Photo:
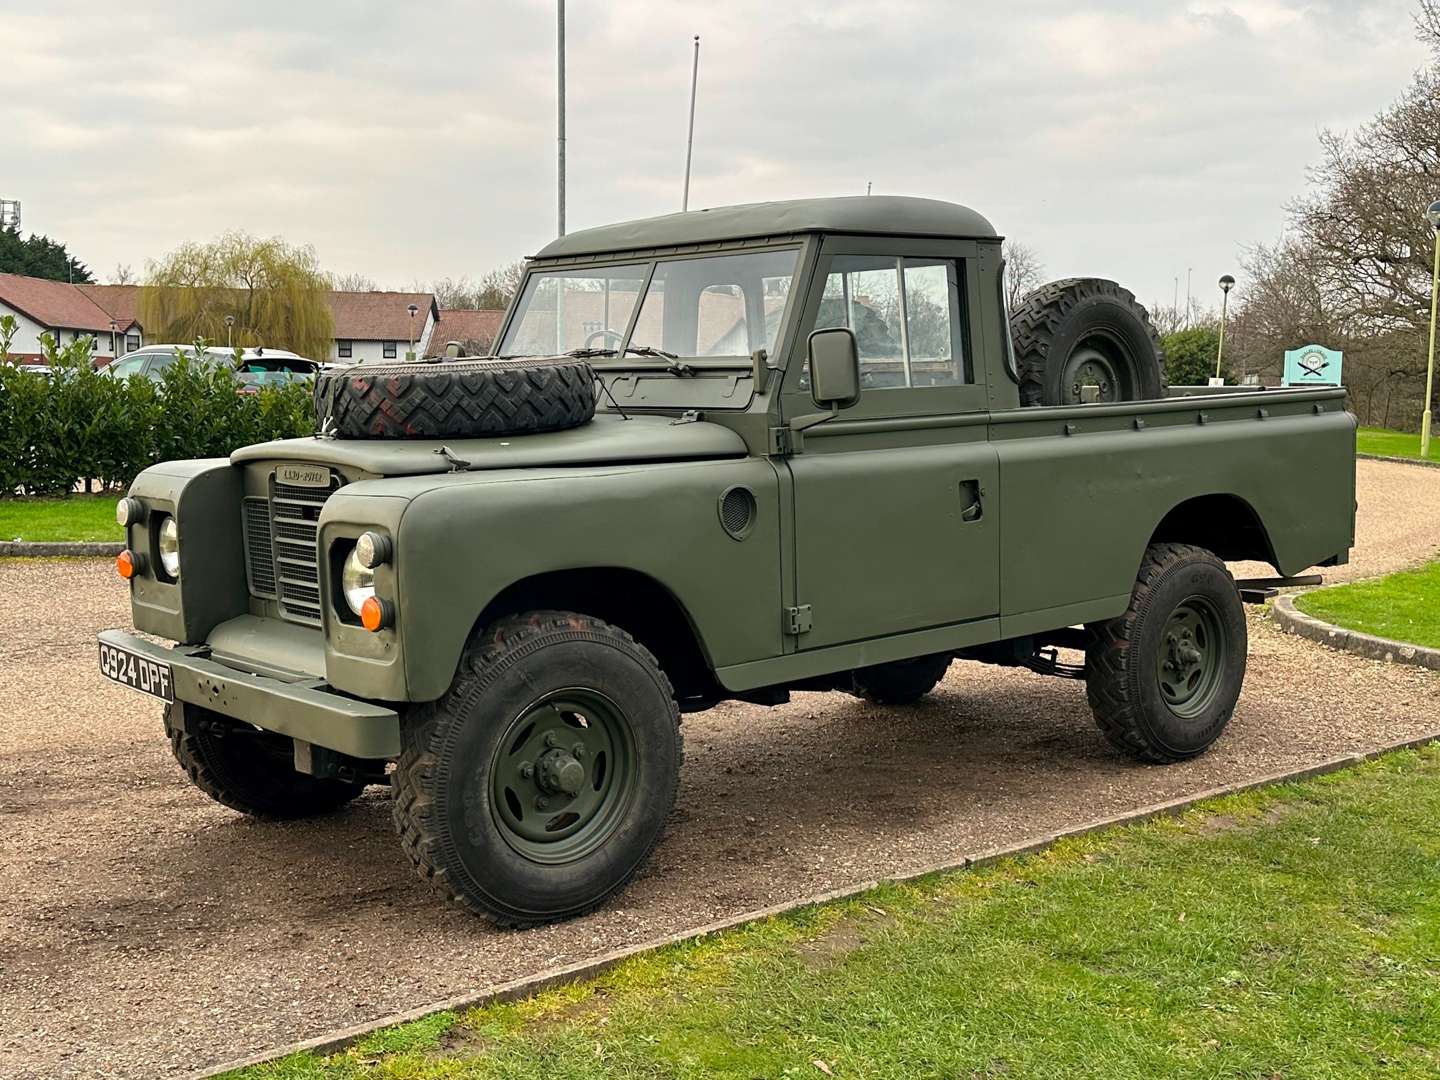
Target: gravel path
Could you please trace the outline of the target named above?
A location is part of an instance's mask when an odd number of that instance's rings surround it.
[[[1440,676],[1340,654],[1280,633],[1252,614],[1249,679],[1231,731],[1203,760],[1168,768],[1137,767],[1107,749],[1092,726],[1081,684],[959,663],[930,701],[904,711],[871,708],[842,695],[799,694],[790,706],[769,710],[732,704],[686,719],[687,753],[679,809],[646,875],[612,905],[582,920],[531,932],[499,932],[440,905],[414,880],[391,832],[387,796],[377,789],[334,818],[299,824],[257,824],[211,803],[189,786],[167,753],[156,706],[95,673],[95,631],[129,623],[126,596],[107,562],[0,560],[0,590],[11,618],[0,651],[0,880],[0,1077],[167,1077],[751,909],[931,863],[1159,800],[1440,729]],[[1362,461],[1360,547],[1336,578],[1386,572],[1430,554],[1440,513],[1440,471]]]

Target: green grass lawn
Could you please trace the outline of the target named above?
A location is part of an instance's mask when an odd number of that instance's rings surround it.
[[[347,1051],[326,1057],[300,1055],[230,1075],[238,1080],[506,1078],[513,1080],[631,1077],[677,1080],[775,1078],[1215,1078],[1435,1077],[1440,1071],[1440,750],[1397,753],[1343,773],[1214,801],[1183,816],[1065,841],[1045,853],[874,892],[636,958],[589,982],[545,992],[530,1000],[435,1016],[370,1036]]]
[[[1420,437],[1418,433],[1414,434],[1381,428],[1361,426],[1357,433],[1357,452],[1383,456],[1419,458]],[[1432,437],[1431,453],[1427,460],[1440,461],[1440,437]]]
[[[1396,573],[1375,580],[1317,590],[1298,597],[1296,604],[1301,610],[1325,621],[1378,636],[1440,649],[1440,562],[1433,562],[1416,570]]]
[[[123,541],[123,531],[114,518],[117,496],[113,495],[76,495],[66,498],[21,497],[0,499],[0,541],[22,540],[36,542],[75,541]]]

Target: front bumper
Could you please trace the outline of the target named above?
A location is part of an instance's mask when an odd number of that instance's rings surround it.
[[[328,690],[320,680],[291,681],[245,672],[211,659],[209,646],[180,646],[169,648],[119,630],[101,631],[99,640],[170,666],[175,700],[198,706],[295,739],[363,759],[394,759],[400,752],[399,715],[391,708],[349,698]]]

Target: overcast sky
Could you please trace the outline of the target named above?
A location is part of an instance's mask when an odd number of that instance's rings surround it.
[[[1284,202],[1303,190],[1320,128],[1358,125],[1399,93],[1425,55],[1412,35],[1408,0],[1159,0],[962,2],[958,0],[569,0],[569,225],[573,229],[680,208],[692,33],[703,36],[692,206],[865,192],[921,195],[967,203],[1040,252],[1050,276],[1105,275],[1129,284],[1145,300],[1167,303],[1189,267],[1205,300],[1245,246],[1280,234]],[[22,199],[25,229],[59,237],[105,281],[118,263],[137,269],[176,244],[237,228],[313,245],[327,270],[364,273],[385,287],[483,271],[537,249],[555,235],[555,3],[551,0],[371,2],[187,0],[183,3],[0,0],[5,59],[0,65],[0,197]]]

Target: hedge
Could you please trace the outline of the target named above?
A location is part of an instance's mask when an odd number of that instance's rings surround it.
[[[311,389],[305,382],[263,387],[256,393],[240,394],[232,372],[190,361],[182,354],[157,383],[145,378],[116,379],[91,369],[88,340],[63,350],[50,350],[51,377],[26,371],[24,367],[0,362],[0,498],[16,494],[63,494],[94,480],[108,490],[124,490],[141,470],[163,460],[225,456],[237,447],[271,439],[308,435],[314,429]]]

